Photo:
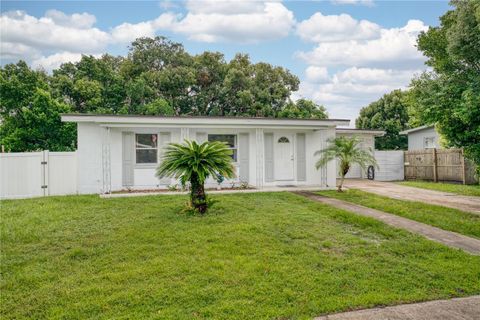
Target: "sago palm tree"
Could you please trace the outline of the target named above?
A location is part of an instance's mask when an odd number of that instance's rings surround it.
[[[371,150],[364,150],[359,145],[361,141],[356,137],[349,138],[345,137],[336,137],[338,138],[328,140],[329,145],[325,149],[315,152],[315,156],[320,155],[320,159],[316,163],[316,169],[326,166],[331,161],[337,159],[339,167],[339,172],[341,179],[337,190],[341,193],[345,177],[352,165],[357,164],[364,170],[370,165],[378,166]]]
[[[190,181],[190,203],[193,208],[202,214],[207,211],[208,205],[204,187],[204,183],[209,176],[215,176],[219,174],[227,178],[234,178],[235,176],[231,155],[232,151],[223,142],[206,142],[199,144],[194,141],[185,140],[184,144],[174,143],[169,144],[166,148],[161,163],[157,169],[157,175],[159,178],[166,177],[172,177],[180,180],[183,186]]]

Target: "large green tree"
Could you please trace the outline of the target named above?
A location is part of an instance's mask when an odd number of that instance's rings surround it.
[[[14,152],[44,150],[59,151],[74,150],[76,145],[76,129],[74,124],[60,122],[60,113],[71,112],[70,108],[67,104],[59,102],[51,96],[47,82],[47,75],[43,72],[31,70],[25,62],[21,61],[16,64],[10,64],[0,70],[0,144],[8,151]]]
[[[71,134],[76,132],[72,125],[61,124],[59,113],[66,112],[105,114],[121,114],[223,116],[326,118],[325,109],[307,100],[291,101],[290,96],[299,87],[299,79],[286,69],[263,62],[252,63],[248,55],[238,54],[228,62],[220,52],[205,52],[195,55],[188,54],[181,43],[174,42],[164,37],[136,39],[131,45],[127,57],[117,57],[106,54],[100,57],[84,55],[79,62],[63,64],[49,75],[43,72],[30,69],[24,62],[1,67],[2,80],[1,129],[4,144],[12,150],[21,151],[43,148],[72,149]],[[26,118],[27,110],[39,111],[37,120],[41,119],[41,115],[48,115],[52,130],[48,143],[33,143],[27,139],[39,139],[47,122],[33,121],[34,114]],[[6,135],[10,137],[7,144]]]
[[[304,99],[300,99],[295,102],[290,102],[278,113],[278,117],[285,118],[311,119],[328,119],[328,114],[325,107],[317,104],[310,100]]]
[[[432,68],[433,72],[426,72],[412,81],[409,100],[409,106],[413,125],[435,123],[437,128],[450,146],[463,147],[467,155],[480,165],[480,0],[455,0],[450,3],[456,8],[448,12],[440,18],[440,25],[420,34],[418,40],[418,47],[428,59],[426,63]]]
[[[407,149],[407,137],[399,134],[399,132],[408,128],[409,119],[408,110],[406,99],[406,93],[400,90],[394,90],[376,101],[361,109],[359,117],[356,120],[356,127],[360,129],[376,129],[385,130],[386,134],[382,137],[375,138],[375,148],[379,150]]]

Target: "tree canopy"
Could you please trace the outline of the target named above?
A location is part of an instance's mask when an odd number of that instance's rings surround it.
[[[0,67],[0,88],[2,93],[0,103],[0,143],[10,151],[29,151],[41,149],[60,150],[70,150],[75,147],[76,126],[62,123],[58,114],[68,112],[106,114],[123,114],[217,116],[284,117],[323,119],[327,117],[324,107],[304,99],[294,102],[289,96],[298,89],[300,79],[285,68],[262,62],[252,63],[248,55],[238,54],[228,62],[220,52],[205,52],[195,55],[189,54],[182,45],[163,37],[158,36],[154,38],[140,38],[131,43],[127,57],[107,55],[97,57],[84,55],[77,63],[64,63],[50,74],[40,70],[32,70],[24,61]]]
[[[375,138],[375,148],[379,150],[406,149],[408,144],[407,137],[399,134],[399,132],[408,128],[409,118],[406,97],[406,93],[400,90],[394,90],[376,101],[361,109],[359,117],[356,120],[356,127],[360,129],[378,129],[385,130],[386,134],[382,137]]]
[[[420,34],[418,41],[418,47],[428,59],[427,63],[434,71],[426,72],[412,81],[409,93],[409,109],[412,125],[434,124],[449,146],[463,147],[467,155],[480,165],[480,0],[455,0],[450,3],[456,8],[448,12],[440,18],[440,26],[431,28],[427,31]]]
[[[15,65],[8,65],[0,71],[0,113],[0,144],[5,145],[7,150],[16,151],[24,151],[47,150],[57,151],[74,150],[76,134],[75,125],[70,123],[61,123],[60,118],[60,113],[71,112],[70,108],[67,104],[59,102],[51,96],[49,86],[47,82],[47,77],[43,72],[33,71],[22,61]]]

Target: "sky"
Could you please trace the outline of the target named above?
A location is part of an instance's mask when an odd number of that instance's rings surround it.
[[[239,52],[248,54],[253,62],[266,62],[286,68],[299,77],[301,82],[299,90],[293,93],[292,99],[307,98],[325,106],[331,118],[356,119],[360,109],[392,90],[406,88],[413,77],[426,69],[424,56],[415,48],[416,38],[420,32],[439,24],[439,17],[451,8],[447,1],[326,0],[322,1],[246,1],[198,0],[168,1],[1,1],[0,32],[0,57],[2,66],[22,59],[35,68],[42,68],[49,72],[64,62],[80,60],[82,54],[100,55],[104,53],[127,55],[129,43],[137,37],[162,35],[183,44],[188,52],[195,54],[205,51],[221,51],[227,60]]]

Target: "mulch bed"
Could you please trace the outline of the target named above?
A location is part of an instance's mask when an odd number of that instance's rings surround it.
[[[185,192],[179,189],[177,190],[161,189],[122,189],[124,190],[114,191],[110,192],[113,194],[118,194],[139,193],[159,193],[174,192],[178,192],[178,193],[183,192]],[[213,192],[217,191],[234,190],[252,190],[256,188],[250,187],[225,187],[220,189],[212,188],[208,188],[204,190],[206,191]]]

